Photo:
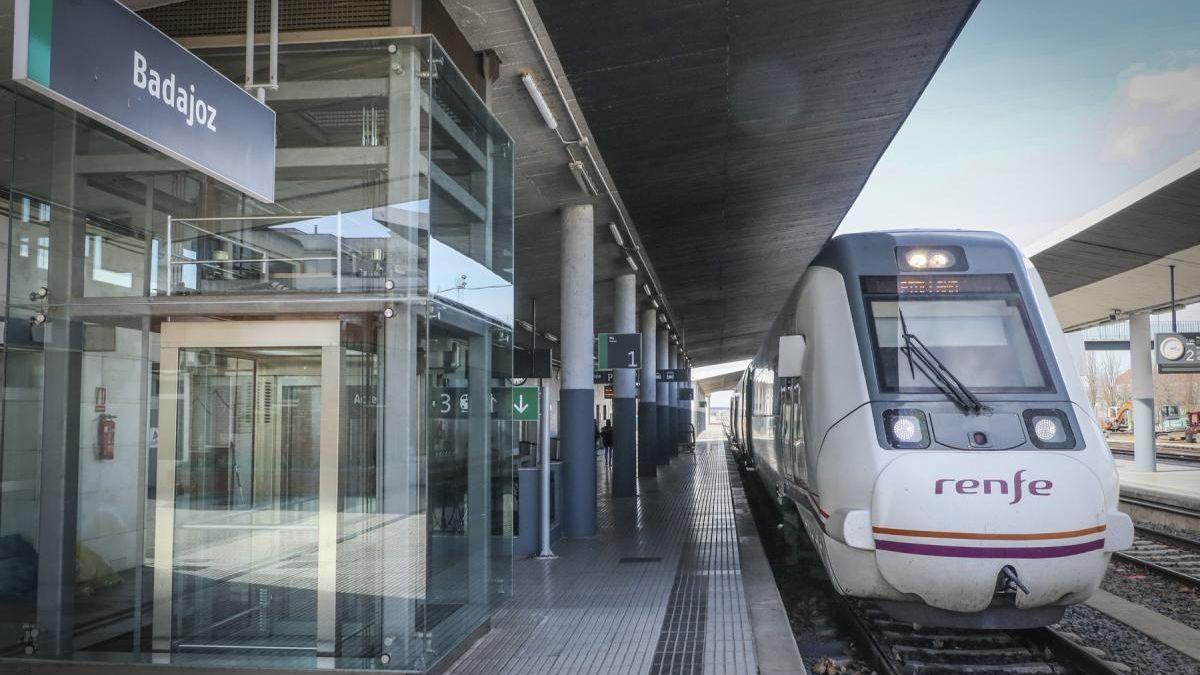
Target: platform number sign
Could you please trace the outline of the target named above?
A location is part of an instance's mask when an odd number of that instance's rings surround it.
[[[1159,373],[1173,373],[1200,372],[1200,333],[1163,333],[1155,336],[1155,356],[1158,367]]]
[[[641,337],[639,333],[600,333],[597,338],[597,369],[601,370],[614,369],[637,369],[641,367]]]
[[[537,387],[512,387],[511,400],[512,420],[517,421],[537,421],[539,417],[539,396]]]

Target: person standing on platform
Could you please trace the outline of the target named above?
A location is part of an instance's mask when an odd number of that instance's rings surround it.
[[[605,461],[606,465],[611,465],[613,446],[613,436],[614,430],[610,420],[606,420],[605,425],[600,431],[601,438],[605,451]]]

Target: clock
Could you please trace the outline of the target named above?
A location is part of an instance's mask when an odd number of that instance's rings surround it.
[[[1158,347],[1159,353],[1164,360],[1175,361],[1179,359],[1184,355],[1185,347],[1183,340],[1176,336],[1169,336],[1162,339]]]

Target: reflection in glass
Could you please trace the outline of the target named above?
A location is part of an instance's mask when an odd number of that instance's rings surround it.
[[[260,204],[99,124],[26,92],[12,98],[15,143],[10,216],[0,475],[0,651],[43,659],[279,668],[418,669],[429,668],[477,629],[511,588],[512,426],[500,405],[511,371],[512,281],[512,142],[433,40],[424,36],[281,46],[281,87],[267,97],[278,122],[277,204]],[[241,76],[243,50],[213,49],[201,54],[226,73]],[[208,341],[176,340],[181,331],[204,331]],[[312,342],[306,323],[323,325],[324,342]]]
[[[278,350],[180,349],[177,461],[175,480],[174,603],[176,644],[180,650],[225,649],[315,650],[318,497],[320,449],[320,349]]]

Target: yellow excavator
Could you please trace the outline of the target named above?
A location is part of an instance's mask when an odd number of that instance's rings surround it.
[[[1108,416],[1101,421],[1101,426],[1104,431],[1109,432],[1123,432],[1129,430],[1130,415],[1132,407],[1130,400],[1117,407],[1110,407],[1108,410]]]

